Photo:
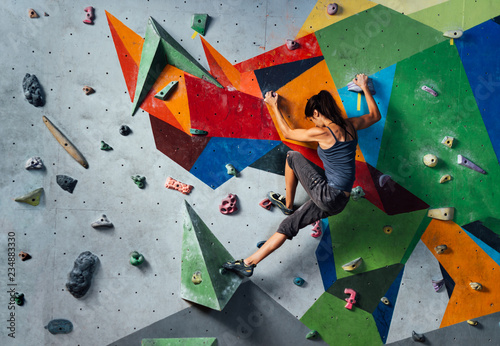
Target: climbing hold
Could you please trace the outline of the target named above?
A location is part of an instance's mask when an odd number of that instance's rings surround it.
[[[299,43],[293,40],[289,39],[287,39],[286,44],[287,47],[290,51],[299,48]]]
[[[191,28],[197,32],[204,36],[206,31],[206,28],[208,20],[208,14],[193,14],[191,22]]]
[[[356,201],[365,196],[365,194],[361,186],[355,186],[351,191],[351,199],[355,201]]]
[[[316,339],[319,335],[319,334],[316,330],[312,330],[306,335],[306,339]]]
[[[126,136],[130,134],[132,132],[130,128],[126,125],[121,125],[119,129],[119,133],[124,136]]]
[[[321,226],[321,222],[322,221],[318,220],[312,224],[313,227],[311,235],[312,237],[317,238],[321,236],[322,232]]]
[[[46,12],[44,12],[44,16],[48,17],[50,15]]]
[[[350,295],[347,299],[346,297],[345,300],[347,303],[344,307],[350,310],[352,309],[352,305],[356,303],[355,296],[356,298],[356,293],[353,289],[347,288],[344,291],[345,294],[349,294]]]
[[[130,264],[134,266],[138,266],[142,264],[143,263],[145,259],[143,255],[136,251],[134,251],[130,253],[130,261],[129,259]]]
[[[34,190],[23,196],[15,198],[15,201],[18,202],[26,203],[31,205],[36,206],[39,204],[41,195],[43,191],[43,187],[38,189]]]
[[[305,282],[305,280],[303,278],[299,277],[295,277],[293,281],[294,284],[298,286],[302,286]]]
[[[223,199],[222,203],[219,207],[220,212],[223,214],[231,214],[237,211],[238,209],[236,205],[237,200],[237,196],[233,194],[228,194],[228,196]]]
[[[49,130],[63,148],[79,163],[85,168],[88,168],[88,163],[83,156],[69,140],[47,117],[43,116],[42,118],[45,124]]]
[[[437,254],[441,254],[445,252],[447,249],[447,245],[443,244],[444,245],[439,245],[434,248],[434,249]]]
[[[444,175],[441,177],[439,182],[442,184],[443,183],[450,181],[452,179],[451,175],[447,174],[445,175]]]
[[[451,30],[444,32],[443,35],[444,36],[451,39],[456,39],[460,38],[463,34],[463,31],[461,30]]]
[[[452,207],[446,207],[444,208],[429,209],[428,212],[428,217],[429,217],[440,220],[446,221],[453,220],[454,214],[454,208]]]
[[[94,23],[93,21],[95,17],[94,16],[94,8],[91,6],[89,6],[84,9],[84,10],[86,13],[86,17],[83,21],[83,23],[88,24],[89,24],[93,25]]]
[[[348,91],[356,92],[357,93],[361,93],[362,91],[361,87],[360,87],[352,81],[347,84],[348,88]],[[368,88],[372,95],[375,95],[376,93],[374,87],[373,82],[371,78],[368,78],[367,83]]]
[[[29,159],[28,159],[25,165],[25,167],[27,170],[36,169],[42,169],[43,167],[43,163],[40,157],[33,157]]]
[[[338,9],[338,4],[336,3],[329,3],[327,7],[327,13],[330,15],[335,15],[337,13]]]
[[[178,181],[170,177],[168,177],[166,181],[165,186],[166,188],[176,190],[186,195],[188,195],[191,191],[193,187],[192,185],[189,185]]]
[[[233,165],[229,163],[225,165],[226,171],[227,169],[227,174],[232,175],[236,177],[238,173],[237,172],[237,171]]]
[[[425,342],[425,336],[423,334],[419,334],[414,331],[412,331],[412,339],[417,342]]]
[[[74,266],[72,270],[69,274],[68,281],[66,285],[67,290],[76,298],[81,298],[86,294],[89,289],[91,285],[93,275],[96,269],[99,260],[97,256],[93,254],[89,251],[85,251],[80,254],[74,262]]]
[[[486,174],[486,171],[485,171],[474,163],[468,159],[462,156],[463,155],[458,155],[457,160],[458,164],[469,168],[483,174]]]
[[[424,156],[423,159],[424,164],[428,167],[434,167],[437,165],[438,161],[438,159],[435,155],[431,154],[428,154]]]
[[[74,189],[75,188],[78,181],[79,180],[73,179],[73,178],[66,175],[57,175],[56,178],[57,184],[64,190],[70,192],[68,193],[73,193]]]
[[[145,186],[145,182],[146,178],[144,176],[136,175],[135,176],[131,176],[131,178],[137,186],[141,189],[143,189]]]
[[[193,283],[193,284],[197,285],[201,283],[202,281],[202,273],[199,271],[197,271],[193,273],[191,280]]]
[[[24,261],[28,260],[32,258],[28,253],[21,251],[18,256],[20,257],[22,261]]]
[[[73,329],[73,325],[69,320],[61,319],[53,319],[55,320],[51,320],[45,328],[46,329],[52,334],[65,334],[70,333]]]
[[[83,89],[83,90],[85,94],[86,95],[90,95],[94,93],[95,93],[95,91],[92,87],[88,86],[84,86]]]
[[[482,284],[481,284],[477,282],[471,282],[470,285],[471,288],[477,291],[481,291],[483,287]]]
[[[24,295],[23,293],[15,292],[14,297],[15,303],[20,306],[24,305]]]
[[[31,75],[27,72],[22,83],[24,95],[28,102],[34,106],[39,107],[44,105],[44,101],[43,92],[40,84],[37,78],[34,74]]]
[[[207,135],[208,133],[207,131],[198,129],[190,128],[190,133],[194,135]]]
[[[91,222],[91,227],[96,228],[100,228],[104,227],[109,228],[113,227],[113,224],[109,220],[105,214],[102,214],[100,218],[92,223]]]
[[[421,87],[421,89],[431,94],[432,96],[437,97],[438,95],[438,93],[436,91],[429,87],[424,85],[424,86]]]
[[[109,151],[114,149],[113,148],[105,142],[103,141],[101,141],[101,145],[100,149],[105,151]]]
[[[382,303],[388,306],[389,304],[390,306],[390,302],[387,297],[382,297],[381,300]]]
[[[445,285],[445,283],[444,279],[440,279],[438,280],[432,280],[432,285],[436,292],[439,292],[441,288]]]
[[[263,200],[258,204],[262,207],[268,210],[271,210],[272,204],[272,202],[267,198]]]
[[[342,269],[346,271],[352,271],[358,268],[362,263],[362,257],[359,257],[350,262],[347,263],[342,266]]]
[[[379,186],[382,187],[391,179],[391,176],[389,175],[384,174],[379,177]]]
[[[450,148],[452,148],[454,141],[454,137],[449,136],[445,136],[443,140],[440,142]]]
[[[256,246],[259,248],[263,247],[261,246],[263,245],[267,242],[265,241],[259,241]]]
[[[37,13],[34,9],[29,9],[28,12],[30,18],[39,18],[39,15]]]
[[[385,234],[391,234],[393,230],[392,226],[388,225],[387,225],[383,227],[383,230]]]
[[[178,81],[171,81],[168,85],[156,94],[155,95],[154,97],[161,100],[166,100],[169,95],[175,88],[178,84]]]
[[[474,320],[467,320],[467,323],[472,326],[477,326],[478,324],[478,322]]]

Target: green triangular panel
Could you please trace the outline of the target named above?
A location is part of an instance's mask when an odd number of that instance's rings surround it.
[[[355,299],[357,304],[353,305],[370,313],[374,312],[381,299],[385,294],[400,272],[403,267],[403,264],[398,263],[387,267],[359,274],[349,277],[337,280],[327,291],[329,293],[343,300],[349,296],[344,293],[345,288],[352,288],[357,294]]]
[[[221,264],[234,259],[187,202],[185,201],[184,231],[182,249],[181,284],[181,296],[182,298],[216,310],[222,310],[239,286],[242,279],[235,274],[230,272],[220,274]],[[202,281],[197,284],[193,283],[192,277],[195,272],[200,272]]]
[[[156,339],[142,339],[141,346],[217,346],[217,338],[158,338]]]
[[[198,62],[155,21],[151,16],[150,20],[156,33],[161,39],[161,44],[167,55],[168,64],[172,65],[192,75],[210,82],[221,88],[223,86],[215,80]]]
[[[345,308],[346,301],[340,299],[326,292],[325,291],[300,320],[303,323],[312,330],[316,330],[324,341],[330,345],[349,345],[378,346],[383,344],[378,331],[377,327],[372,315],[361,309],[357,309],[355,305],[351,311]],[[311,341],[311,346],[315,343]]]
[[[143,45],[139,69],[133,103],[132,115],[134,115],[137,110],[146,97],[148,93],[167,64],[166,52],[160,44],[160,38],[153,27],[152,18],[149,18],[148,24]]]
[[[23,196],[22,196],[15,198],[15,201],[18,202],[26,203],[31,205],[36,206],[39,204],[41,195],[43,191],[43,187],[38,189],[34,190]]]

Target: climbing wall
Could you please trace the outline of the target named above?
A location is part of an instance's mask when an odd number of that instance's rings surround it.
[[[35,4],[23,0],[4,4],[2,27],[1,133],[0,235],[2,283],[0,345],[175,345],[308,345],[307,333],[317,331],[316,344],[349,345],[413,344],[412,331],[423,335],[430,344],[490,343],[498,338],[500,295],[497,290],[500,271],[500,205],[496,197],[500,154],[498,104],[493,100],[500,83],[499,69],[500,2],[493,0],[443,0],[397,1],[339,0],[336,15],[327,15],[328,1],[253,1],[129,0],[98,3],[39,1]],[[322,236],[313,238],[311,225],[258,266],[252,278],[242,280],[220,270],[221,261],[244,258],[256,250],[256,244],[272,235],[285,216],[277,209],[265,210],[259,204],[270,190],[284,191],[284,163],[287,150],[299,151],[318,169],[323,168],[313,144],[285,140],[261,97],[266,91],[275,90],[292,127],[311,127],[302,114],[308,98],[322,90],[330,91],[346,118],[367,113],[364,96],[349,91],[347,85],[357,73],[366,73],[372,78],[382,119],[370,128],[359,132],[355,184],[366,194],[358,200],[351,200],[342,214],[321,220]],[[26,99],[22,81],[27,73],[38,78],[41,94],[44,103],[35,107]],[[452,220],[428,218],[428,209],[454,207]],[[67,281],[92,280],[83,297],[76,298]],[[229,194],[236,195],[237,212],[221,214],[219,206]],[[86,250],[97,256],[96,265],[73,263]],[[187,187],[184,192],[164,187],[169,176]],[[461,155],[482,168],[484,174],[456,162]],[[347,288],[357,293],[352,309],[346,309]],[[422,161],[427,153],[437,156],[437,166],[427,167]],[[41,158],[43,169],[25,169],[35,156]],[[361,257],[358,268],[347,272],[342,266]],[[72,322],[72,330],[64,334],[67,324],[54,325],[57,318]],[[299,187],[296,206],[307,200],[307,194]],[[440,143],[446,135],[455,138],[451,147]],[[15,293],[24,293],[24,305],[16,304]],[[287,38],[299,44],[296,50],[286,48]],[[464,34],[454,39],[443,36],[448,32]],[[92,227],[107,219],[113,226]],[[438,93],[436,97],[422,89],[424,85]],[[228,174],[227,164],[233,165],[237,174]],[[302,286],[294,285],[295,277],[306,281]],[[122,135],[124,124],[132,131]],[[447,245],[441,254],[434,248]],[[21,250],[32,258],[23,260]],[[439,182],[448,173],[450,181]]]

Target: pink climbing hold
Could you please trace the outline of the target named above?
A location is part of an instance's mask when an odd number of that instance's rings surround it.
[[[193,187],[193,186],[180,182],[170,177],[168,177],[166,181],[165,186],[166,188],[175,190],[179,191],[187,196],[191,191]]]
[[[299,43],[293,40],[288,39],[286,42],[286,45],[289,50],[294,50],[300,47]]]
[[[424,85],[421,89],[431,94],[432,96],[437,97],[438,95],[438,93],[436,91],[429,87]]]
[[[222,204],[219,207],[220,212],[223,214],[231,214],[237,211],[238,209],[236,205],[237,197],[236,195],[232,194],[228,194],[228,196],[222,200]]]
[[[338,9],[338,4],[336,3],[329,3],[327,7],[327,13],[330,15],[335,15],[337,13]]]
[[[267,198],[263,200],[258,204],[262,207],[268,210],[271,210],[272,205],[271,201]]]
[[[86,13],[86,17],[83,21],[83,23],[92,25],[94,24],[93,19],[94,21],[94,8],[91,6],[89,6],[84,9],[84,10]]]
[[[313,228],[312,231],[314,232],[310,235],[315,238],[316,238],[320,237],[322,233],[321,226],[321,221],[319,220],[312,224]]]
[[[350,310],[351,310],[353,305],[354,304],[356,303],[355,296],[356,298],[356,293],[353,289],[347,288],[344,291],[345,294],[349,294],[350,296],[344,300],[348,303],[344,307]]]

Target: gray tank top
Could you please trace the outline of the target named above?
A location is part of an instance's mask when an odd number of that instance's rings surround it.
[[[354,140],[340,142],[336,137],[331,129],[327,127],[330,131],[337,142],[328,149],[323,149],[318,145],[317,151],[319,157],[323,163],[328,184],[329,185],[337,189],[350,192],[355,180],[355,159],[356,149],[358,141],[356,132]]]

